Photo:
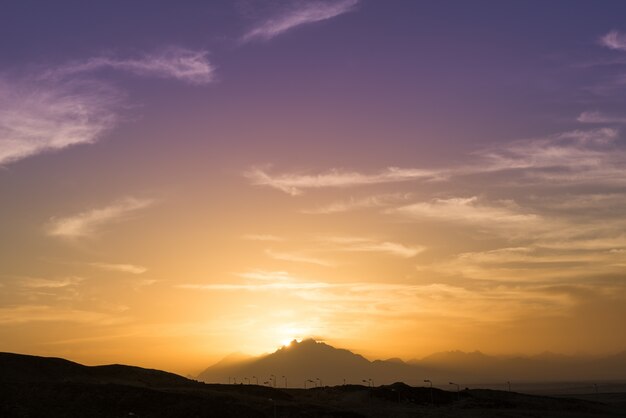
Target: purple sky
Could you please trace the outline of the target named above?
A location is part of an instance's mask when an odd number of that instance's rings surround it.
[[[193,1],[159,6],[151,1],[6,1],[0,7],[0,350],[69,356],[80,361],[136,361],[186,370],[203,366],[203,359],[238,350],[261,353],[290,338],[318,336],[371,355],[414,357],[449,348],[497,352],[580,351],[603,353],[626,349],[626,332],[618,325],[625,314],[626,222],[626,146],[622,132],[626,123],[626,4],[621,1],[392,1],[355,0],[285,1]],[[153,350],[133,356],[123,348],[148,342]],[[502,333],[517,336],[500,342]]]

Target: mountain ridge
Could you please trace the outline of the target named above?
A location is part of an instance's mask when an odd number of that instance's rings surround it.
[[[307,338],[299,342],[295,340],[272,353],[250,358],[243,362],[235,362],[226,367],[221,366],[223,360],[203,370],[198,376],[198,381],[228,383],[231,378],[248,379],[252,377],[275,386],[281,378],[291,380],[291,387],[302,387],[309,384],[323,384],[336,385],[344,382],[360,384],[371,380],[377,383],[390,384],[396,381],[418,384],[426,380],[435,380],[446,383],[455,380],[474,383],[506,382],[511,380],[532,382],[543,382],[565,380],[580,381],[592,379],[626,379],[626,351],[603,357],[584,358],[548,352],[526,357],[492,356],[479,351],[465,352],[458,350],[434,353],[419,360],[415,359],[405,362],[398,358],[371,361],[347,349],[339,348]]]

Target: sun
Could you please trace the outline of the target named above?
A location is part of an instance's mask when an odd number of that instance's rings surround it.
[[[287,338],[280,341],[281,345],[282,346],[287,347],[291,345],[292,341],[296,338]]]

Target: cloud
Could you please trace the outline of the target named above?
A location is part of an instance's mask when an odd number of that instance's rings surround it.
[[[405,169],[394,167],[390,167],[378,173],[372,174],[334,170],[315,175],[288,174],[272,175],[262,169],[256,168],[243,173],[254,185],[269,186],[294,196],[302,194],[304,189],[333,188],[352,187],[357,186],[401,182],[416,180],[433,180],[443,178],[442,173],[433,170],[413,169]]]
[[[42,153],[61,150],[76,145],[94,143],[115,126],[118,119],[115,109],[120,105],[121,95],[114,89],[102,84],[91,82],[50,83],[30,80],[11,80],[0,77],[0,165],[10,163]]]
[[[274,271],[256,270],[243,273],[238,273],[235,275],[243,278],[256,280],[267,281],[276,281],[293,280],[292,276],[287,272],[283,271]]]
[[[90,266],[105,270],[124,273],[134,274],[136,275],[145,273],[148,270],[145,267],[131,264],[117,264],[107,263],[95,262],[93,263],[89,263]]]
[[[401,244],[393,242],[383,241],[382,242],[367,238],[353,237],[328,237],[320,239],[324,242],[336,245],[335,250],[352,252],[377,252],[404,258],[411,258],[423,252],[426,248],[422,246],[417,246],[411,247]]]
[[[513,202],[501,202],[500,206],[495,206],[481,203],[477,196],[459,198],[436,199],[426,202],[419,202],[387,210],[387,213],[398,214],[416,219],[422,218],[481,225],[486,226],[505,226],[510,227],[514,226],[525,227],[538,221],[538,215],[520,212]]]
[[[0,307],[0,324],[21,324],[35,322],[58,322],[79,323],[93,325],[111,325],[126,322],[128,318],[125,318],[110,314],[84,310],[44,305],[18,305],[12,306]]]
[[[271,249],[268,249],[264,252],[270,257],[274,259],[284,261],[304,263],[318,265],[328,267],[334,266],[334,264],[328,261],[314,257],[296,253],[285,252],[281,252],[275,251]]]
[[[253,241],[262,241],[277,242],[284,241],[284,238],[269,234],[247,234],[242,237],[243,239]]]
[[[57,289],[71,287],[80,283],[85,279],[78,277],[69,277],[61,279],[54,279],[36,278],[28,277],[26,278],[21,278],[19,281],[19,285],[23,287],[34,289]]]
[[[574,295],[589,288],[573,285],[568,287],[537,284],[521,286],[498,283],[494,286],[488,286],[469,288],[442,283],[420,284],[376,282],[332,283],[321,281],[287,281],[281,281],[266,283],[223,283],[185,284],[174,286],[179,289],[218,292],[280,292],[282,298],[295,298],[303,303],[313,303],[316,311],[330,317],[335,326],[345,317],[355,315],[360,317],[411,318],[428,317],[470,319],[488,322],[500,322],[536,316],[545,317],[547,311],[556,316],[566,315],[568,310],[578,303]],[[486,303],[490,309],[485,310]]]
[[[151,206],[155,201],[151,199],[146,199],[129,197],[102,208],[94,209],[71,216],[60,218],[53,218],[48,226],[47,235],[65,238],[78,238],[90,236],[96,233],[103,225],[124,220],[137,211]]]
[[[626,123],[626,117],[620,117],[607,115],[602,113],[598,111],[584,111],[577,117],[577,121],[582,123],[597,124],[622,124]]]
[[[477,152],[483,161],[481,165],[474,166],[469,172],[478,173],[493,173],[505,171],[516,171],[522,175],[523,185],[528,186],[532,184],[531,180],[535,179],[542,183],[567,184],[626,185],[626,179],[623,174],[626,167],[626,153],[618,142],[619,130],[605,127],[591,130],[577,130],[564,132],[542,138],[516,141],[503,146]]]
[[[201,50],[193,50],[181,48],[168,48],[157,53],[147,54],[137,58],[94,57],[83,61],[74,62],[49,71],[43,76],[50,78],[63,78],[82,73],[94,72],[105,69],[110,69],[127,72],[139,76],[161,78],[171,78],[194,84],[206,84],[214,81],[215,67],[207,60],[208,52]]]
[[[246,33],[241,39],[242,42],[248,42],[254,40],[268,40],[302,25],[327,20],[353,10],[360,0],[310,1],[297,3],[296,7],[278,16],[268,20]]]
[[[615,30],[613,30],[602,36],[599,40],[600,44],[610,49],[617,50],[626,51],[626,35],[619,32]]]
[[[347,200],[338,201],[316,207],[317,208],[301,210],[301,212],[307,214],[319,214],[324,215],[347,212],[357,210],[375,208],[379,208],[393,205],[410,198],[410,194],[387,194],[363,197],[364,198],[351,198]]]

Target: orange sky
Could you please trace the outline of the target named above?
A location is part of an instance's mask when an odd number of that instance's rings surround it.
[[[480,350],[490,354],[555,352],[605,354],[626,349],[626,285],[626,151],[622,131],[626,123],[622,68],[626,41],[618,3],[598,12],[590,3],[519,4],[515,13],[488,2],[478,17],[473,7],[360,1],[326,0],[319,2],[278,1],[264,6],[224,1],[184,8],[140,2],[125,10],[118,5],[60,6],[34,22],[30,11],[17,3],[0,16],[0,38],[12,40],[0,56],[0,351],[64,357],[89,364],[128,363],[194,374],[232,351],[259,355],[295,338],[315,337],[371,358],[419,358],[440,350]],[[105,15],[117,31],[97,26]]]

